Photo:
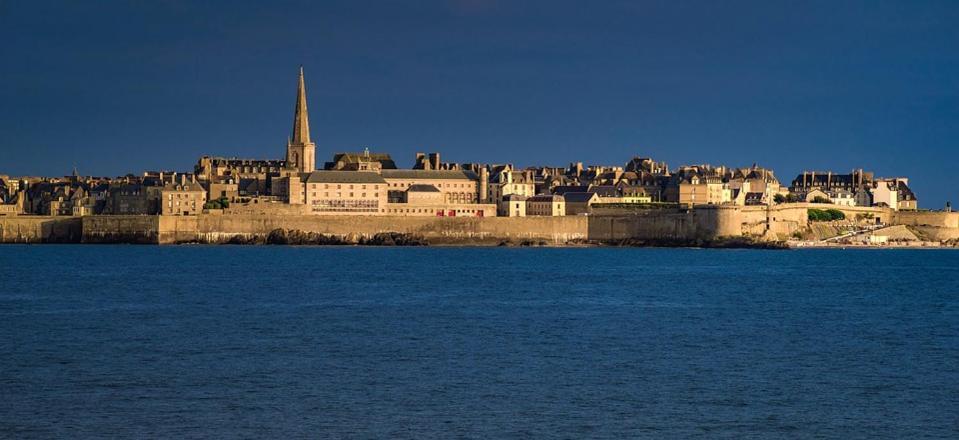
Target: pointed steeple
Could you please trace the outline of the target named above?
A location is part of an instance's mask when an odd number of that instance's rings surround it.
[[[299,79],[296,104],[294,115],[293,131],[292,136],[291,143],[295,145],[310,144],[310,135],[306,97],[304,74],[303,68],[301,64],[299,71]]]
[[[294,112],[294,120],[292,134],[288,139],[286,159],[288,168],[299,170],[299,172],[310,172],[315,171],[315,144],[311,141],[306,100],[306,92],[303,68],[301,64],[299,72],[299,80],[298,85],[297,100]]]

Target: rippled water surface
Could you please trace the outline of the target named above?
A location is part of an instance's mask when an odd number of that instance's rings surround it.
[[[28,246],[0,246],[0,437],[75,437],[561,438],[959,438],[959,252],[928,250],[813,250],[779,251],[656,249],[557,249],[461,248]]]

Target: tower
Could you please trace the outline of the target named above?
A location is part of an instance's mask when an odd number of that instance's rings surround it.
[[[311,142],[309,126],[304,75],[303,67],[300,65],[298,88],[294,116],[292,135],[288,142],[286,158],[288,168],[295,169],[301,172],[310,172],[315,171],[315,144]]]

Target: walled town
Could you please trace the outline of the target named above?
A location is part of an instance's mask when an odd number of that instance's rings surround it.
[[[416,153],[412,169],[400,169],[388,153],[368,150],[330,153],[330,160],[318,165],[316,147],[310,133],[305,78],[300,68],[291,133],[281,159],[247,159],[201,156],[190,171],[150,171],[117,177],[80,176],[76,170],[66,177],[0,176],[0,241],[103,241],[110,237],[135,237],[148,242],[221,242],[239,237],[258,237],[279,230],[368,237],[387,232],[427,235],[434,241],[473,242],[568,244],[593,241],[650,244],[665,243],[692,244],[729,237],[745,237],[803,245],[919,245],[927,246],[955,245],[959,221],[951,211],[922,211],[906,177],[880,177],[861,168],[847,172],[807,171],[784,183],[769,168],[686,165],[675,168],[649,157],[634,156],[623,165],[600,166],[572,163],[565,167],[537,166],[518,168],[511,164],[455,163],[441,160],[440,152]]]

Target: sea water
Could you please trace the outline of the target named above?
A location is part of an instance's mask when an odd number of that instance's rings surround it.
[[[364,248],[358,247],[0,245],[0,437],[513,438],[959,438],[959,252],[940,250],[803,250],[781,251],[612,248]]]

